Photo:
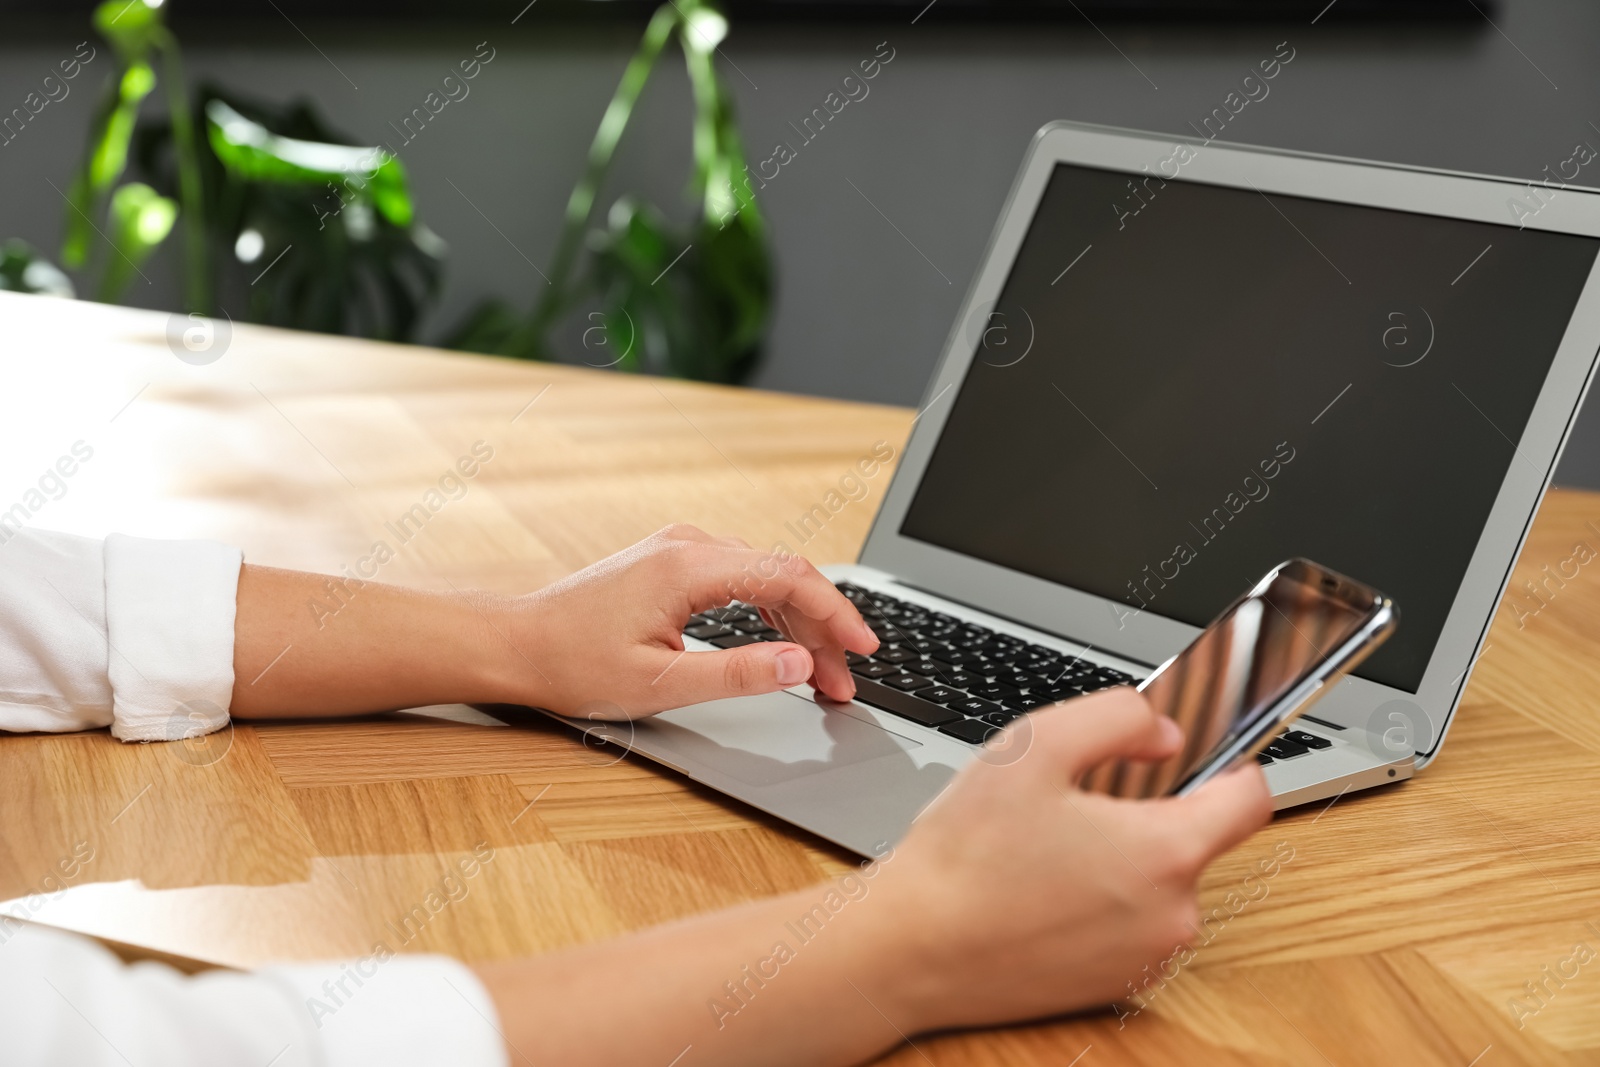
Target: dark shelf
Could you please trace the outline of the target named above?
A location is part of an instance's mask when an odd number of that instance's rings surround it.
[[[886,0],[724,0],[721,6],[737,23],[866,21],[887,23],[1016,22],[1083,24],[1085,20],[1207,23],[1248,21],[1337,23],[1415,21],[1480,22],[1494,13],[1490,0],[1336,0],[1331,5],[1325,0],[1075,0]],[[385,28],[454,22],[477,24],[509,23],[523,8],[524,0],[456,0],[446,5],[433,0],[272,0],[171,0],[170,21],[180,32],[186,25],[235,26],[290,21],[380,22]],[[537,0],[520,17],[519,26],[548,22],[642,22],[658,5],[657,0]],[[35,0],[0,0],[0,16],[36,25],[85,24],[96,0],[57,0],[43,13]]]

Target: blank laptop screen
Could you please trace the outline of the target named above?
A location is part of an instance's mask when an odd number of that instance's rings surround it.
[[[1118,619],[1143,610],[1201,627],[1273,566],[1294,555],[1308,558],[1376,586],[1398,602],[1401,626],[1357,674],[1415,692],[1510,463],[1547,473],[1516,449],[1600,245],[1595,239],[1180,181],[1058,164],[998,301],[964,326],[976,353],[902,526],[903,535],[1116,601]]]

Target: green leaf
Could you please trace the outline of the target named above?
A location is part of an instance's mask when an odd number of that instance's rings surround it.
[[[471,309],[446,336],[441,343],[445,347],[458,350],[491,354],[501,353],[521,324],[521,317],[503,300],[491,298],[480,302]]]
[[[69,187],[67,196],[70,209],[66,217],[66,234],[61,255],[64,263],[71,268],[81,268],[87,264],[91,237],[94,232],[93,220],[106,193],[124,172],[140,106],[155,86],[155,75],[149,63],[139,60],[127,67],[111,85],[91,126],[88,157]]]
[[[726,37],[729,29],[727,18],[704,3],[692,2],[682,6],[682,19],[681,40],[686,51],[709,56]]]
[[[131,63],[143,60],[165,32],[158,5],[153,6],[142,0],[107,0],[95,9],[92,16],[93,26],[115,49],[125,62]]]
[[[0,246],[0,290],[5,290],[70,298],[75,296],[73,285],[67,276],[24,241],[13,239]]]
[[[447,248],[418,218],[397,227],[354,179],[347,186],[342,170],[352,159],[371,167],[375,154],[325,122],[312,105],[304,100],[281,104],[255,100],[203,83],[195,94],[194,128],[205,131],[197,151],[206,246],[214,250],[216,283],[248,294],[248,306],[236,318],[299,329],[409,340],[440,292]],[[181,188],[181,137],[172,124],[156,120],[142,122],[134,145],[134,164],[163,195],[174,196]],[[346,155],[335,174],[297,165],[305,160],[293,155],[286,161],[257,149],[287,142],[326,146]],[[247,152],[233,154],[231,167],[218,158],[211,130],[213,116],[229,122],[236,115],[247,125]],[[393,190],[411,205],[403,171],[396,169]],[[210,107],[219,100],[227,110]],[[180,210],[188,218],[187,200]]]
[[[280,136],[236,111],[221,99],[213,99],[206,105],[207,131],[212,150],[227,170],[236,177],[252,181],[320,186],[333,182],[353,196],[368,202],[391,223],[404,228],[412,223],[415,213],[402,163],[385,149],[315,142]]]
[[[140,104],[155,87],[155,73],[147,62],[137,61],[126,69],[119,82],[117,105],[113,110],[103,134],[90,157],[89,172],[91,187],[98,189],[108,188],[122,175],[127,163],[128,149]]]
[[[694,290],[685,266],[692,252],[681,237],[672,233],[658,210],[633,198],[623,196],[608,211],[606,229],[590,234],[591,283],[600,307],[589,310],[589,325],[603,328],[605,345],[590,344],[598,335],[585,331],[585,363],[663,374],[671,373],[674,354],[695,349],[701,336],[693,300],[684,298]]]
[[[694,264],[695,288],[707,338],[698,350],[681,354],[685,363],[698,364],[692,374],[686,368],[678,372],[703,380],[723,382],[741,382],[754,367],[769,318],[772,298],[771,264],[764,233],[744,214],[720,229],[706,222],[696,243]]]
[[[110,238],[115,255],[109,258],[100,298],[111,303],[170,233],[178,215],[177,202],[160,195],[150,186],[136,182],[122,185],[112,194],[109,213]]]

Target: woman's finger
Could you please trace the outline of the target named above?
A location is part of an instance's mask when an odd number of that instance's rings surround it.
[[[689,569],[689,589],[695,611],[726,602],[729,596],[763,608],[779,607],[826,625],[839,645],[864,654],[877,650],[878,640],[853,606],[826,577],[803,557],[708,545],[706,549],[695,553]]]

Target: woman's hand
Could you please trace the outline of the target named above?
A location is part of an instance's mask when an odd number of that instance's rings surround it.
[[[1218,778],[1188,797],[1138,801],[1081,792],[1074,785],[1089,769],[1112,759],[1160,760],[1176,752],[1182,733],[1169,719],[1155,714],[1138,691],[1124,686],[1040,710],[1008,727],[1013,736],[995,741],[1027,749],[1021,758],[1002,764],[975,760],[921,817],[881,871],[870,902],[878,922],[894,928],[896,967],[883,999],[898,1006],[906,1031],[994,1024],[1108,1004],[1125,996],[1145,966],[1168,959],[1198,935],[1196,887],[1203,868],[1267,822],[1273,809],[1264,779],[1254,763]]]
[[[849,700],[856,692],[843,651],[875,651],[879,641],[847,599],[803,557],[756,551],[737,539],[715,539],[693,527],[679,524],[530,595],[510,597],[474,592],[428,593],[377,583],[247,565],[241,571],[237,600],[232,715],[242,718],[323,717],[447,703],[522,703],[581,718],[621,719],[719,698],[773,691],[808,682],[832,699]],[[709,652],[685,652],[681,631],[689,616],[736,599],[755,605],[790,640]]]
[[[691,525],[676,525],[533,594],[510,602],[506,637],[516,653],[504,665],[515,681],[506,698],[570,715],[607,719],[633,718],[706,700],[774,691],[807,682],[834,700],[850,700],[856,689],[844,658],[845,649],[869,655],[879,641],[847,599],[803,557],[758,551],[734,538],[714,538]],[[711,652],[685,652],[681,632],[691,615],[737,599],[756,606],[788,639]]]

